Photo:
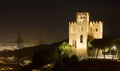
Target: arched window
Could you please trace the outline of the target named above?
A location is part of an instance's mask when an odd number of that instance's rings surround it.
[[[80,43],[83,43],[83,35],[80,35]]]
[[[96,28],[96,32],[98,32],[98,28]]]

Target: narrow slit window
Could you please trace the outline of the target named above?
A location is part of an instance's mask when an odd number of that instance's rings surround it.
[[[76,47],[76,39],[74,43],[75,43],[75,49]]]
[[[73,45],[72,46],[76,48],[76,40],[73,40]]]
[[[73,48],[75,45],[74,40],[72,41],[73,45],[72,44]]]
[[[80,35],[80,43],[83,43],[83,35]]]

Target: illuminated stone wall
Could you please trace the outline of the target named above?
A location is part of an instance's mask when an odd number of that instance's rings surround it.
[[[96,39],[101,39],[103,34],[102,35],[103,31],[103,28],[102,30],[103,26],[103,23],[100,21],[89,21],[89,13],[87,12],[78,12],[76,15],[76,22],[69,22],[69,43],[73,48],[74,53],[78,56],[88,57],[87,56],[87,43],[88,35],[90,35],[94,37]]]
[[[90,35],[91,35],[96,39],[101,39],[103,36],[102,37],[103,33],[103,23],[100,21],[90,21],[90,25],[89,23],[90,27]]]

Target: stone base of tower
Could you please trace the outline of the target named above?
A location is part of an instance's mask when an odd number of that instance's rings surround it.
[[[87,50],[86,48],[76,48],[77,50],[76,49],[76,54],[78,57],[82,57],[81,56],[85,58],[87,58],[88,57]]]
[[[87,48],[74,48],[73,51],[76,56],[78,56],[78,60],[80,60],[82,58],[88,58]]]

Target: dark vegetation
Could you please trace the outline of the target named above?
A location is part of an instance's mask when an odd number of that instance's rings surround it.
[[[0,56],[4,55],[7,56],[16,56],[21,55],[19,56],[24,57],[26,56],[32,58],[32,63],[24,67],[21,67],[20,71],[31,71],[33,69],[41,69],[43,71],[47,71],[44,67],[45,65],[50,64],[54,64],[54,66],[48,71],[52,70],[53,71],[81,71],[79,70],[84,71],[120,71],[120,63],[114,60],[110,60],[102,59],[103,60],[97,59],[87,59],[79,62],[77,56],[74,55],[70,58],[67,56],[62,55],[61,53],[62,53],[59,48],[59,46],[64,42],[62,41],[60,42],[55,43],[48,45],[41,45],[33,47],[27,48],[22,49],[14,51],[0,52]],[[119,46],[120,46],[119,42],[120,44],[120,39],[118,38],[114,38],[116,39],[106,39],[98,40],[94,40],[91,42],[92,46],[91,48],[100,49],[104,49],[104,47],[109,46],[112,44],[116,44],[118,50],[120,49]],[[69,41],[67,40],[63,40],[67,42]]]
[[[31,69],[40,69],[44,71],[45,69],[44,70],[44,65],[49,64],[56,64],[57,66],[57,64],[61,65],[62,63],[61,58],[62,60],[61,52],[58,47],[61,46],[59,45],[63,43],[63,41],[49,45],[45,45],[41,47],[41,45],[39,46],[39,50],[38,50],[35,52],[33,58],[32,56],[32,60],[33,62],[29,65],[22,68],[21,69],[20,71],[31,71]],[[68,40],[63,40],[66,41]]]
[[[58,71],[120,71],[120,63],[116,61],[112,60],[100,59],[87,59],[79,62],[75,62],[69,63],[69,62],[64,65],[57,70]]]

